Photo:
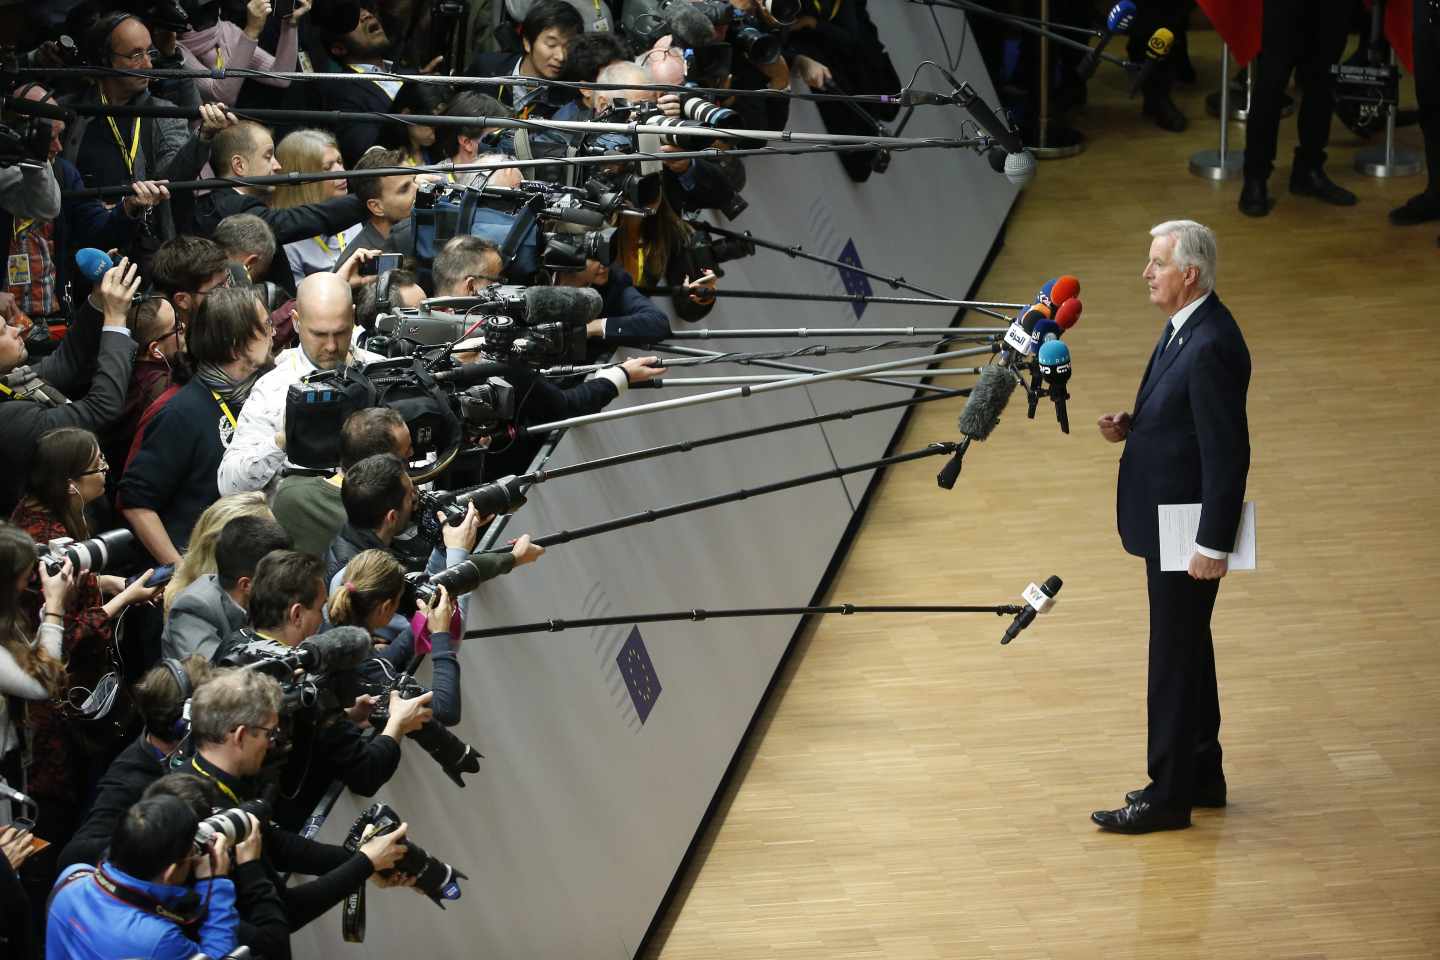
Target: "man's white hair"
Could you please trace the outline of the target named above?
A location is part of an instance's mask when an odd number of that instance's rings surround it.
[[[1190,267],[1198,268],[1197,288],[1208,291],[1214,289],[1216,273],[1217,244],[1214,232],[1203,224],[1190,220],[1173,220],[1160,223],[1151,229],[1150,235],[1155,238],[1171,236],[1175,238],[1173,257],[1175,263],[1182,271]]]

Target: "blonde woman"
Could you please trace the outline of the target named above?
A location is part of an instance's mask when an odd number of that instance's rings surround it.
[[[443,586],[431,603],[422,607],[423,623],[395,618],[404,597],[406,586],[402,568],[388,550],[370,549],[360,552],[348,562],[331,594],[327,607],[327,618],[332,626],[356,626],[367,630],[376,642],[376,656],[388,662],[396,672],[407,670],[418,649],[422,654],[428,648],[433,667],[432,686],[434,697],[430,704],[436,720],[449,727],[461,719],[460,672],[452,630],[454,603]],[[420,644],[416,644],[415,629],[421,629]]]
[[[300,129],[287,134],[275,148],[275,157],[285,172],[312,173],[344,169],[341,153],[334,135],[327,131],[316,129]],[[359,233],[362,228],[358,223],[338,234],[327,236],[315,236],[286,243],[284,250],[297,286],[308,274],[333,271],[348,245]],[[283,209],[340,197],[347,193],[347,181],[343,178],[297,184],[281,184],[276,186],[271,205],[273,209]]]
[[[185,588],[203,575],[217,573],[216,546],[221,530],[233,519],[243,516],[256,516],[274,520],[262,492],[256,491],[222,497],[204,510],[192,529],[187,548],[164,592],[164,607],[167,617],[174,601]]]

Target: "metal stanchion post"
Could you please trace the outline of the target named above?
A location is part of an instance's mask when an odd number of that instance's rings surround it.
[[[1219,150],[1203,150],[1192,155],[1189,161],[1190,172],[1196,176],[1217,181],[1231,179],[1239,174],[1243,166],[1243,152],[1230,152],[1229,147],[1229,137],[1230,61],[1228,44],[1222,44],[1220,67],[1221,84],[1218,114],[1219,118]]]
[[[1386,110],[1385,138],[1382,146],[1368,148],[1357,152],[1355,162],[1355,169],[1362,174],[1378,178],[1388,178],[1418,175],[1422,168],[1421,157],[1410,151],[1396,149],[1395,137],[1397,106],[1391,103]],[[1392,66],[1397,64],[1396,54],[1392,47],[1389,59]]]
[[[1230,86],[1231,99],[1230,114],[1231,120],[1244,123],[1248,120],[1254,88],[1256,72],[1256,60],[1252,59],[1246,69],[1244,84],[1244,100],[1241,104],[1234,99],[1234,94],[1242,85],[1233,81]],[[1296,108],[1294,98],[1287,94],[1282,98],[1281,117],[1285,118],[1293,114]],[[1219,93],[1207,95],[1207,112],[1212,116],[1219,115]]]
[[[1038,116],[1030,146],[1031,151],[1040,159],[1055,159],[1073,156],[1083,151],[1085,144],[1083,133],[1070,128],[1052,124],[1049,113],[1051,73],[1050,42],[1048,37],[1041,35],[1039,42]],[[1050,0],[1040,0],[1040,18],[1044,27],[1048,28],[1050,23]]]

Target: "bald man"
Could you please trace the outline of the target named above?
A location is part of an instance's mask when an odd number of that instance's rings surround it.
[[[272,495],[278,485],[280,472],[286,461],[283,445],[285,402],[288,388],[312,371],[333,369],[345,362],[371,362],[382,358],[353,346],[356,327],[351,288],[344,278],[334,273],[322,272],[309,275],[299,284],[294,319],[300,345],[280,352],[274,368],[257,381],[242,411],[234,437],[220,465],[217,478],[221,496],[261,489]]]

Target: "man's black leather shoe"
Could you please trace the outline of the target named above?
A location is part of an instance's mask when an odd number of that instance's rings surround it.
[[[1192,826],[1189,809],[1174,809],[1160,808],[1142,800],[1119,809],[1094,811],[1091,815],[1092,821],[1105,830],[1129,834],[1140,834],[1164,830],[1184,829]]]
[[[1222,779],[1211,783],[1197,786],[1191,802],[1191,807],[1212,808],[1224,808],[1227,804],[1227,786],[1225,781]],[[1127,805],[1133,804],[1143,800],[1145,787],[1127,792],[1124,798]]]
[[[1409,199],[1405,204],[1390,211],[1389,219],[1392,224],[1399,226],[1415,225],[1440,219],[1440,195],[1424,192]]]
[[[1330,204],[1338,206],[1354,206],[1358,201],[1357,195],[1333,182],[1321,168],[1297,169],[1292,170],[1290,181],[1290,192],[1293,194],[1313,197]]]
[[[1251,217],[1263,217],[1268,215],[1274,205],[1274,201],[1270,198],[1265,180],[1246,178],[1241,192],[1238,205],[1240,212]]]
[[[1153,118],[1157,126],[1169,132],[1183,132],[1188,126],[1188,120],[1175,104],[1168,94],[1146,95],[1142,110],[1143,115]]]

